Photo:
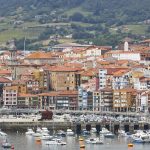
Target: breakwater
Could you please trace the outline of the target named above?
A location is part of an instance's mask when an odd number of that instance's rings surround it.
[[[27,128],[31,128],[35,129],[38,127],[46,127],[50,130],[67,130],[65,129],[70,128],[73,130],[78,133],[80,133],[82,129],[87,129],[85,130],[89,131],[93,128],[96,128],[97,131],[99,131],[104,127],[110,130],[115,133],[119,130],[117,129],[123,129],[127,132],[131,132],[135,130],[141,129],[142,130],[146,130],[150,129],[150,124],[145,122],[140,123],[126,122],[118,123],[120,122],[96,122],[80,123],[66,122],[68,121],[62,122],[44,121],[20,121],[22,122],[16,121],[12,122],[6,121],[8,122],[0,122],[0,128],[3,130],[18,130],[16,131],[23,130],[27,130]]]

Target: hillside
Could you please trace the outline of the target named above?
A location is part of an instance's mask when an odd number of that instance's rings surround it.
[[[43,46],[43,41],[48,40],[48,46],[61,42],[66,41],[66,36],[72,35],[71,41],[74,40],[81,43],[86,43],[91,42],[98,45],[108,44],[109,45],[116,45],[118,41],[127,36],[132,38],[139,39],[144,36],[150,37],[150,29],[149,25],[142,22],[150,19],[150,0],[85,0],[23,0],[0,0],[0,43],[6,42],[14,37],[17,40],[21,40],[21,44],[18,45],[22,45],[22,42],[25,37],[29,40],[30,45],[29,48],[36,47]],[[55,37],[54,40],[49,39],[50,36]],[[60,41],[58,39],[61,37]]]
[[[15,15],[17,12],[21,13],[25,16],[30,14],[31,18],[32,17],[37,14],[42,14],[44,13],[48,15],[51,11],[55,10],[59,12],[65,12],[70,10],[73,8],[78,8],[80,7],[82,11],[79,11],[84,14],[84,12],[90,12],[93,18],[97,17],[97,20],[101,22],[106,22],[112,24],[116,22],[119,23],[123,23],[146,20],[150,18],[150,13],[149,15],[150,9],[150,1],[148,0],[96,0],[46,0],[24,0],[26,1],[20,0],[11,0],[3,1],[5,0],[0,0],[0,15],[2,16],[11,15]]]

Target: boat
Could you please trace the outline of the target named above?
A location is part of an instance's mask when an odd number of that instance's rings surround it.
[[[83,129],[82,132],[82,136],[86,136],[90,135],[90,132],[85,129]]]
[[[42,132],[47,133],[49,133],[49,131],[46,127],[42,127]]]
[[[51,136],[47,133],[42,133],[41,137],[39,138],[42,140],[49,140],[53,138],[53,136]]]
[[[74,133],[71,129],[67,129],[67,135],[69,136],[73,136],[74,134]]]
[[[110,132],[111,133],[104,134],[104,137],[107,138],[114,138],[115,135],[114,134]]]
[[[107,129],[105,128],[102,128],[101,132],[100,130],[100,134],[107,134],[111,132]]]
[[[58,131],[59,132],[55,135],[59,136],[64,137],[66,136],[66,133],[63,131],[62,130]]]
[[[53,139],[51,140],[46,142],[45,144],[48,145],[66,145],[67,143],[62,141],[61,139],[55,138],[57,139]]]
[[[102,139],[98,138],[90,138],[84,141],[88,144],[103,144],[104,142]]]
[[[42,134],[42,130],[39,128],[37,128],[36,133],[32,134],[34,137],[40,137]]]
[[[4,137],[8,135],[4,132],[2,131],[1,131],[0,132],[0,136]]]
[[[6,138],[5,142],[2,143],[2,147],[5,148],[11,148],[12,145],[7,141],[7,140]]]
[[[133,134],[132,137],[131,137],[134,143],[149,143],[150,141],[150,136],[148,134],[144,133],[135,133],[137,134]]]
[[[29,135],[33,135],[35,132],[31,129],[30,128],[26,130],[28,131],[24,134]]]
[[[91,128],[91,133],[96,133],[97,131],[97,129],[95,128]]]
[[[107,129],[106,128],[102,128],[102,131],[100,131],[100,135],[104,135],[104,137],[109,138],[114,138],[114,134]]]

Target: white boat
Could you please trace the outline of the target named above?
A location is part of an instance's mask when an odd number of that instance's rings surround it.
[[[100,130],[100,134],[107,134],[111,132],[107,129],[105,128],[102,128],[101,132]]]
[[[42,133],[41,137],[39,138],[42,140],[49,140],[53,138],[53,136],[51,136],[47,133]]]
[[[110,132],[111,133],[104,134],[104,137],[109,138],[114,138],[115,135],[114,134]]]
[[[4,148],[11,148],[12,145],[10,143],[6,142],[7,143],[3,143],[2,146]]]
[[[118,135],[122,137],[126,137],[127,135],[127,133],[123,130],[118,130]]]
[[[1,131],[0,132],[0,136],[4,137],[8,135],[4,132],[2,131]]]
[[[2,147],[5,148],[11,148],[12,146],[7,140],[7,139],[2,143]]]
[[[96,133],[97,131],[97,129],[95,128],[91,128],[91,133]]]
[[[49,131],[46,127],[42,127],[42,132],[47,133],[49,133]]]
[[[65,137],[66,135],[66,133],[64,131],[60,130],[59,130],[57,134],[57,136]]]
[[[74,134],[74,133],[71,129],[67,129],[66,135],[67,134],[69,136],[73,136]]]
[[[66,145],[67,143],[62,141],[61,139],[53,139],[51,140],[46,142],[45,144],[48,145]]]
[[[42,135],[42,131],[41,128],[38,127],[36,131],[37,132],[32,135],[35,137],[40,137]]]
[[[133,141],[133,142],[138,143],[149,143],[150,141],[150,136],[148,134],[143,132],[144,131],[139,131],[141,132],[138,132],[132,135],[131,137]]]
[[[30,128],[26,130],[28,131],[24,134],[28,135],[32,135],[36,133],[31,129]]]
[[[104,142],[102,139],[98,138],[90,138],[84,141],[88,144],[103,144]]]

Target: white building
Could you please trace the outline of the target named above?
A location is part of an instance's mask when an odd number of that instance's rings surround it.
[[[17,106],[17,98],[18,90],[17,86],[7,86],[9,87],[4,87],[3,92],[3,96],[4,106],[10,107]]]
[[[107,57],[113,57],[117,59],[118,60],[127,60],[140,61],[141,59],[140,53],[138,52],[126,51],[114,50],[109,52],[108,52],[106,56]]]
[[[130,71],[128,70],[120,70],[116,72],[115,72],[113,76],[112,83],[112,88],[115,89],[121,89],[129,87],[130,83]]]
[[[99,89],[102,89],[106,87],[107,83],[107,75],[106,77],[107,73],[107,69],[100,69],[99,72]]]

